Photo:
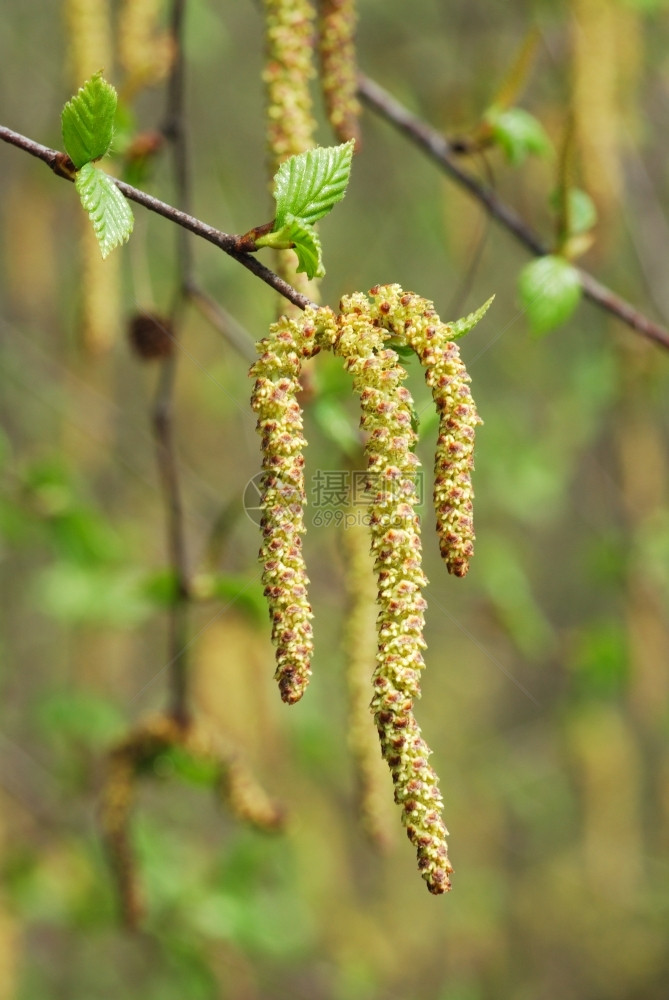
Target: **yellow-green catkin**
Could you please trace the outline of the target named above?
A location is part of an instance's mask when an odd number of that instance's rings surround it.
[[[309,84],[315,75],[313,55],[314,39],[314,8],[310,0],[265,0],[266,63],[263,74],[266,91],[268,126],[268,143],[272,174],[287,157],[303,152],[312,146],[315,124],[312,114],[312,102]]]
[[[82,349],[89,356],[96,357],[107,353],[119,335],[120,324],[119,299],[120,279],[119,260],[115,254],[103,260],[89,220],[82,212],[80,221],[81,231],[81,256],[82,278],[80,285],[80,336]],[[68,58],[73,89],[78,88],[93,75],[103,69],[109,78],[113,72],[113,50],[110,5],[109,0],[66,0],[64,10],[67,36]]]
[[[135,796],[136,768],[132,753],[124,746],[118,746],[108,756],[105,780],[101,795],[99,818],[104,843],[117,892],[123,921],[126,926],[133,928],[139,924],[143,911],[143,907],[135,859],[131,842],[130,819]]]
[[[439,414],[439,432],[435,456],[434,503],[440,551],[450,573],[460,577],[467,573],[474,546],[472,469],[476,426],[482,422],[477,412],[469,387],[470,379],[459,353],[458,345],[451,339],[454,334],[452,326],[440,320],[431,302],[392,284],[373,288],[370,292],[373,303],[374,318],[397,338],[415,351],[426,370],[426,382],[430,388]]]
[[[311,608],[307,598],[307,576],[303,557],[301,536],[304,532],[303,506],[306,502],[303,449],[306,444],[302,430],[302,413],[297,398],[302,361],[317,351],[314,338],[305,339],[304,324],[284,317],[271,326],[269,336],[257,345],[261,355],[249,372],[255,379],[251,405],[258,416],[257,429],[262,437],[263,468],[260,493],[263,511],[261,521],[263,539],[260,556],[264,566],[263,579],[272,625],[272,638],[276,648],[276,677],[283,700],[291,705],[302,697],[311,674],[312,639]]]
[[[362,426],[367,435],[368,486],[373,553],[377,578],[379,613],[377,621],[378,647],[371,706],[380,739],[382,753],[392,773],[396,801],[402,808],[402,820],[417,851],[419,869],[430,891],[436,894],[449,890],[452,869],[447,852],[447,831],[442,818],[443,803],[436,774],[428,763],[430,752],[413,714],[413,701],[420,696],[420,673],[425,664],[422,656],[425,601],[421,592],[427,581],[422,570],[419,520],[415,508],[418,502],[415,483],[419,462],[412,449],[417,437],[412,426],[412,400],[409,391],[400,384],[407,377],[394,350],[384,348],[384,331],[372,325],[368,299],[359,292],[342,300],[335,353],[344,358],[362,405]]]
[[[466,571],[473,544],[471,473],[474,429],[480,421],[469,391],[469,379],[453,339],[473,326],[488,306],[452,325],[441,323],[431,303],[392,284],[343,298],[338,317],[328,309],[309,308],[298,322],[284,317],[271,327],[269,337],[259,344],[260,357],[250,371],[256,379],[252,398],[263,448],[262,505],[264,579],[277,651],[277,677],[285,702],[301,698],[310,674],[312,644],[306,573],[301,548],[304,501],[302,413],[296,399],[302,361],[327,348],[343,359],[361,403],[367,467],[372,556],[378,585],[377,648],[371,705],[384,757],[389,766],[407,834],[417,850],[419,870],[434,895],[450,890],[450,866],[438,779],[428,761],[431,754],[413,714],[413,702],[420,696],[425,600],[416,478],[420,463],[413,450],[417,437],[412,421],[413,401],[403,382],[407,375],[389,342],[411,347],[419,356],[441,418],[435,465],[435,503],[441,552],[451,572],[462,577]]]
[[[119,61],[124,72],[122,92],[125,99],[130,100],[138,90],[158,84],[168,76],[174,57],[174,43],[168,32],[161,29],[163,6],[162,0],[123,0],[119,11],[118,22],[119,27],[118,34]]]
[[[101,796],[100,821],[104,841],[119,897],[124,923],[133,929],[141,922],[144,909],[138,871],[131,840],[131,818],[137,782],[143,770],[161,753],[183,741],[185,729],[171,717],[160,714],[143,720],[112,748],[107,757],[107,773]]]
[[[67,35],[68,55],[71,76],[76,87],[80,87],[90,76],[102,70],[109,76],[112,72],[113,51],[109,0],[66,0],[64,8]]]
[[[360,138],[359,120],[360,106],[357,96],[357,72],[355,46],[355,30],[357,21],[355,0],[322,0],[320,11],[320,37],[319,44],[321,63],[321,81],[328,118],[340,143],[355,138],[357,150]]]
[[[236,748],[221,737],[217,729],[201,719],[185,727],[181,726],[176,729],[174,735],[175,742],[195,759],[214,765],[219,774],[217,788],[221,798],[236,818],[245,823],[265,832],[275,832],[282,828],[284,820],[283,811],[277,803],[271,799],[256,779],[252,771]]]
[[[314,30],[315,10],[311,0],[264,0],[265,28],[265,67],[262,75],[266,90],[267,136],[270,176],[274,175],[281,163],[289,157],[302,153],[313,147],[316,125],[313,117],[310,84],[315,75],[314,54]],[[316,299],[316,282],[311,283],[304,272],[297,272],[297,257],[293,250],[277,251],[276,271],[300,292]],[[299,310],[290,304],[284,310],[291,316],[296,316]]]
[[[284,823],[284,812],[259,784],[250,770],[237,756],[230,756],[222,766],[220,786],[222,798],[236,817],[242,822],[265,832],[276,832],[282,830]]]
[[[348,742],[355,769],[358,805],[363,829],[372,843],[384,850],[388,844],[386,797],[387,772],[379,751],[379,743],[370,715],[370,684],[376,661],[377,643],[376,621],[377,615],[377,589],[373,572],[374,562],[370,552],[371,537],[369,527],[363,523],[356,522],[341,529],[341,541],[344,563],[344,579],[348,602],[343,644],[346,661],[346,673],[348,693]]]

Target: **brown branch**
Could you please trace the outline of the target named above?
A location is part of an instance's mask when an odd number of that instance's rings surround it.
[[[514,236],[518,242],[538,256],[546,255],[550,250],[514,209],[501,200],[492,189],[460,165],[457,150],[445,136],[413,114],[375,81],[361,74],[359,78],[359,95],[366,105],[396,128],[438,164],[440,168],[484,206],[491,217]],[[578,269],[584,295],[594,303],[619,319],[643,336],[669,349],[669,331],[653,321],[593,277],[589,272]]]
[[[183,509],[177,458],[174,440],[173,397],[178,352],[173,350],[162,362],[152,413],[152,422],[156,447],[156,455],[166,509],[167,545],[170,566],[174,575],[176,590],[174,601],[169,610],[168,629],[168,653],[171,672],[171,689],[172,711],[175,720],[185,724],[188,720],[186,681],[187,665],[184,658],[188,643],[188,603],[190,595],[190,581],[187,559]],[[176,308],[172,315],[171,325],[174,339],[177,340],[178,318]]]
[[[302,309],[315,304],[251,254],[238,251],[239,236],[225,233],[178,209],[122,181],[112,178],[117,186],[128,199],[165,218],[219,248],[287,299]],[[4,126],[0,126],[0,139],[19,148],[43,161],[59,176],[69,180],[74,180],[74,168],[65,154],[36,142]]]
[[[168,625],[168,661],[170,665],[170,682],[171,714],[178,723],[187,726],[190,716],[188,700],[188,646],[190,581],[178,460],[174,438],[174,394],[179,352],[174,349],[163,359],[153,410],[153,423],[158,462],[165,500],[168,556],[176,584],[175,599],[169,610]],[[167,85],[167,103],[164,133],[171,147],[176,199],[180,211],[187,211],[190,199],[188,157],[185,129],[183,31],[185,0],[172,0],[170,31],[175,55]],[[186,291],[191,279],[192,265],[191,238],[185,229],[176,227],[177,283],[170,319],[172,337],[177,345],[180,338],[180,319]]]
[[[183,44],[185,0],[173,0],[171,16],[170,31],[174,54],[172,66],[167,85],[167,107],[162,132],[171,146],[175,187],[177,194],[177,203],[180,210],[188,213],[190,206],[190,174],[185,117],[185,65]],[[186,289],[192,278],[192,260],[191,245],[185,230],[179,229],[177,233],[177,249],[181,284],[180,295],[184,295]]]

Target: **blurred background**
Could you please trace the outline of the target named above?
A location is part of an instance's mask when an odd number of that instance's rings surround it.
[[[187,653],[194,705],[242,752],[289,817],[284,834],[264,835],[246,827],[169,757],[158,757],[139,788],[132,837],[148,910],[140,932],[125,931],[99,835],[98,804],[105,754],[137,721],[166,705],[169,668],[167,614],[171,591],[165,542],[165,513],[149,419],[158,371],[133,355],[124,330],[136,310],[169,311],[176,276],[175,227],[138,207],[131,243],[99,264],[73,189],[18,149],[0,148],[1,549],[0,910],[0,1000],[90,1000],[138,996],[151,1000],[555,1000],[665,1000],[669,981],[669,480],[669,356],[587,302],[545,338],[531,337],[515,289],[528,255],[480,207],[386,124],[365,110],[348,196],[321,227],[327,271],[321,299],[335,307],[341,294],[392,281],[433,300],[442,319],[455,318],[496,294],[490,313],[461,345],[481,417],[475,472],[477,551],[465,581],[449,577],[439,559],[429,498],[421,510],[428,589],[426,672],[417,714],[440,777],[455,874],[452,894],[431,898],[417,872],[386,774],[385,852],[370,847],[359,819],[347,734],[342,530],[305,512],[316,649],[309,692],[296,708],[279,702],[258,563],[259,528],[243,511],[244,489],[261,465],[245,357],[192,306],[184,313],[175,400],[175,431],[189,566],[209,573],[215,596],[192,607]],[[597,205],[595,239],[580,263],[655,320],[669,318],[668,215],[669,5],[661,0],[459,2],[360,0],[359,66],[446,135],[472,135],[533,28],[538,40],[513,100],[543,123],[554,150],[513,166],[498,148],[465,162],[553,243],[561,143],[571,114],[573,178]],[[243,232],[270,217],[263,116],[261,15],[257,4],[189,0],[186,6],[187,114],[194,214],[227,232]],[[121,52],[122,3],[112,4],[112,32],[104,24],[105,5],[6,0],[0,42],[0,122],[60,149],[60,109],[86,75],[102,68],[126,99],[125,135],[161,127],[166,101],[159,68],[133,82]],[[275,315],[276,294],[212,246],[193,241],[197,282],[257,340]],[[307,408],[308,476],[344,467],[332,437],[335,418],[357,427],[357,405],[336,361],[313,363],[313,405]],[[160,153],[136,175],[139,185],[169,202],[175,199],[168,154]],[[420,370],[410,361],[409,382],[420,412],[430,405]],[[435,428],[427,425],[418,450],[430,481]],[[85,38],[70,30],[78,8],[94,11]],[[333,142],[315,90],[322,145]]]

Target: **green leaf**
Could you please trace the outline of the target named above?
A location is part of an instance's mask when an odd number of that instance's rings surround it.
[[[519,276],[518,291],[520,302],[527,315],[533,333],[539,335],[545,333],[563,323],[571,316],[579,302],[582,292],[581,282],[577,269],[564,259],[553,255],[546,255],[531,262],[523,268]]]
[[[146,620],[155,610],[144,595],[134,572],[87,566],[61,561],[43,569],[35,581],[35,599],[41,611],[51,616],[54,620],[73,625],[92,625],[119,628],[130,628]]]
[[[171,747],[160,754],[160,761],[161,765],[167,764],[173,769],[174,773],[191,784],[210,787],[216,783],[220,776],[221,768],[215,761],[195,757],[180,746]]]
[[[569,236],[579,235],[588,231],[594,226],[597,220],[597,209],[591,197],[581,189],[571,187],[567,195],[567,214],[569,225]],[[550,202],[551,206],[555,211],[560,211],[560,191],[556,191],[551,195]]]
[[[71,562],[75,562],[83,566],[103,566],[118,563],[123,557],[123,549],[119,537],[112,529],[111,524],[96,510],[74,506],[69,509],[55,514],[47,520],[48,536],[59,556]]]
[[[449,340],[456,340],[466,335],[482,318],[488,310],[495,297],[494,294],[477,310],[469,314],[465,317],[459,319],[448,324],[452,331]]]
[[[669,0],[619,0],[622,6],[628,7],[643,13],[652,13],[660,11],[669,6]]]
[[[348,456],[355,459],[359,459],[362,452],[362,440],[353,420],[339,400],[332,395],[317,396],[311,407],[311,413],[322,432]]]
[[[129,203],[109,176],[88,162],[76,174],[75,184],[83,206],[91,220],[104,259],[115,247],[128,240],[134,224],[134,219]]]
[[[408,345],[399,343],[392,339],[387,342],[387,346],[394,350],[397,355],[404,360],[410,361],[416,358],[416,354],[413,348]]]
[[[491,129],[494,139],[504,151],[509,162],[513,165],[518,165],[530,154],[544,155],[552,149],[551,143],[542,125],[533,115],[521,108],[511,108],[503,110],[493,107],[487,111],[485,118]]]
[[[625,633],[620,620],[593,621],[573,638],[574,648],[567,665],[574,677],[574,692],[584,698],[595,698],[599,700],[607,697],[618,696],[624,690],[629,674],[629,659],[625,638]]]
[[[39,703],[38,710],[39,721],[47,732],[65,737],[69,740],[80,740],[92,746],[101,747],[120,736],[125,728],[123,715],[112,703],[93,694],[70,689],[49,695]]]
[[[440,421],[440,416],[435,407],[430,407],[427,409],[423,409],[419,415],[419,421],[418,430],[419,440],[422,441],[430,437],[438,429]]]
[[[298,258],[297,272],[306,272],[308,279],[321,278],[326,274],[322,259],[322,250],[318,234],[311,226],[303,224],[301,220],[295,219],[289,224],[295,252]]]
[[[259,581],[250,581],[247,576],[230,574],[220,574],[213,578],[211,596],[228,605],[234,604],[239,610],[244,612],[253,620],[257,622],[264,622],[267,615],[267,607],[262,585]]]
[[[284,224],[278,229],[256,240],[256,247],[268,246],[277,249],[284,249],[293,248],[298,256],[298,264],[297,271],[306,273],[308,278],[323,277],[325,272],[322,260],[322,251],[319,238],[314,228],[303,220],[289,216]]]
[[[78,170],[88,162],[98,159],[106,154],[111,144],[117,101],[117,94],[114,88],[98,73],[86,82],[72,99],[64,106],[61,117],[63,139],[66,151]]]
[[[274,178],[275,185],[274,194],[277,207],[274,229],[278,230],[293,217],[311,225],[330,212],[334,205],[343,199],[349,180],[354,143],[354,139],[346,143],[335,147],[319,147],[289,158],[279,168]]]
[[[149,601],[163,607],[170,607],[175,605],[180,599],[178,582],[173,569],[162,569],[151,573],[144,580],[142,586],[142,593]]]

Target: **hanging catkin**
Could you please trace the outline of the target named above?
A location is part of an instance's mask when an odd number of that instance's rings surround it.
[[[276,675],[283,700],[294,703],[302,696],[311,673],[312,639],[306,572],[301,547],[305,504],[302,413],[297,398],[302,361],[325,349],[342,358],[361,403],[367,470],[372,553],[377,583],[377,648],[371,704],[383,755],[390,769],[407,833],[417,852],[418,866],[432,894],[449,890],[452,868],[448,856],[438,779],[428,760],[431,754],[413,714],[414,701],[420,696],[425,598],[416,478],[420,464],[414,450],[413,401],[403,382],[407,375],[389,342],[411,347],[419,356],[441,420],[435,460],[435,499],[440,547],[449,570],[459,577],[465,574],[473,548],[471,471],[475,427],[480,421],[469,390],[469,378],[452,338],[462,335],[482,316],[487,306],[454,324],[442,324],[431,303],[394,285],[373,287],[369,297],[359,292],[342,299],[339,316],[326,308],[308,308],[299,320],[282,317],[259,345],[260,358],[250,370],[255,379],[252,400],[262,438],[263,470],[261,489],[264,579],[277,655]]]

